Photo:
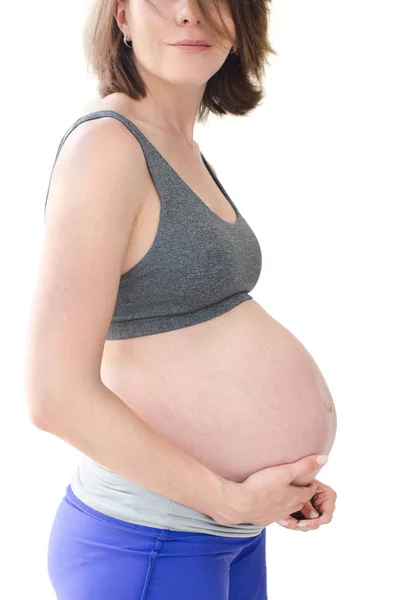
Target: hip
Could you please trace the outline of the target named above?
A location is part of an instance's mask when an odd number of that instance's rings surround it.
[[[76,496],[69,485],[56,513],[49,539],[48,550],[48,572],[50,580],[59,600],[85,600],[89,598],[121,600],[164,600],[168,598],[224,600],[229,596],[230,600],[240,600],[245,597],[250,597],[254,600],[267,600],[266,539],[266,529],[262,528],[258,535],[237,537],[176,530],[166,527],[152,527],[115,518],[88,506]]]
[[[123,523],[162,529],[179,532],[189,532],[228,537],[250,537],[261,534],[263,527],[249,523],[242,523],[234,525],[222,525],[216,522],[211,516],[159,494],[104,468],[83,453],[81,461],[70,480],[70,491],[81,502],[92,509],[100,513]]]

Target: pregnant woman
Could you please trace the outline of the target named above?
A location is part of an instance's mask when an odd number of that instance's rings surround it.
[[[299,340],[267,313],[249,294],[261,276],[261,246],[241,211],[253,198],[233,201],[192,137],[196,119],[205,120],[206,113],[245,115],[259,104],[263,92],[253,84],[272,49],[267,41],[268,1],[238,2],[234,0],[97,0],[91,10],[85,36],[87,55],[99,81],[99,97],[94,99],[65,133],[57,151],[45,206],[46,232],[28,333],[26,388],[32,422],[78,449],[83,454],[56,512],[48,547],[48,572],[59,600],[266,600],[266,525],[285,518],[293,529],[306,516],[306,529],[313,528],[312,509],[317,509],[316,527],[331,520],[336,493],[315,479],[320,467],[317,456],[330,453],[336,433],[336,414],[331,395],[317,365]]]

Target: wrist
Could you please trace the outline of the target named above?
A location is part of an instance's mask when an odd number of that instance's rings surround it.
[[[236,524],[241,522],[240,517],[241,512],[240,507],[243,506],[244,498],[243,489],[241,485],[235,482],[217,476],[217,485],[218,491],[216,497],[216,501],[212,508],[212,518],[218,523],[222,525],[227,525]]]

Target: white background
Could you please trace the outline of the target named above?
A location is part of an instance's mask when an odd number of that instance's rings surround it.
[[[257,302],[301,340],[318,364],[334,397],[338,418],[337,437],[327,465],[318,477],[336,490],[338,497],[333,522],[309,533],[292,532],[274,524],[267,528],[267,559],[269,600],[399,599],[399,549],[399,446],[398,442],[400,298],[399,287],[399,145],[400,123],[398,5],[394,0],[362,1],[287,0],[273,4],[270,40],[278,53],[266,71],[266,97],[261,107],[245,118],[211,116],[208,125],[196,126],[195,139],[259,239],[263,254],[263,272],[252,294]],[[87,75],[80,38],[89,0],[44,1],[7,3],[2,7],[1,66],[1,161],[2,210],[0,243],[2,339],[1,352],[1,544],[3,553],[0,595],[3,599],[56,598],[46,572],[47,541],[54,514],[80,456],[78,451],[52,435],[34,427],[28,417],[23,384],[25,333],[44,229],[43,211],[48,180],[59,141],[80,110],[95,94],[95,84]]]

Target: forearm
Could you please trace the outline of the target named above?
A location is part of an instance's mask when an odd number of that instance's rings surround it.
[[[115,394],[101,382],[90,386],[86,392],[70,393],[70,397],[56,398],[52,400],[47,411],[42,410],[42,416],[35,421],[38,427],[62,439],[108,469],[134,482],[171,499],[207,514],[217,520],[222,510],[227,491],[232,483],[221,477],[154,431]]]

